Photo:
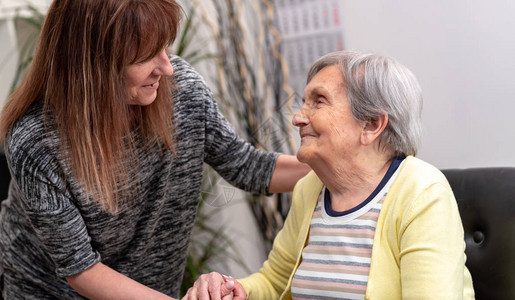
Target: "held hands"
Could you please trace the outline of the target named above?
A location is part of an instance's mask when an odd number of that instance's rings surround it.
[[[212,272],[212,273],[201,275],[195,282],[193,286],[189,289],[187,293],[181,300],[207,300],[211,299],[216,300],[242,300],[246,299],[246,293],[240,283],[231,277]]]

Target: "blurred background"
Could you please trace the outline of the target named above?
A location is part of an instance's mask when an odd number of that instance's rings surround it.
[[[508,0],[436,0],[432,1],[330,0],[181,0],[185,14],[179,39],[172,46],[173,51],[188,60],[204,77],[214,92],[221,109],[242,136],[260,148],[294,154],[298,146],[297,131],[291,124],[291,117],[298,108],[307,70],[314,60],[325,53],[343,49],[373,52],[394,57],[413,71],[422,86],[424,97],[424,133],[419,157],[442,169],[480,167],[515,166],[515,128],[513,114],[515,110],[515,2]],[[206,168],[205,193],[197,221],[199,225],[192,243],[192,253],[189,260],[186,284],[199,273],[213,269],[238,277],[258,270],[288,210],[289,194],[264,198],[238,192]],[[39,25],[51,0],[0,0],[0,107],[29,64]]]

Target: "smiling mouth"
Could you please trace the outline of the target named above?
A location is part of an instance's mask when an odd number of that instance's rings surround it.
[[[299,134],[301,138],[306,137],[311,137],[316,136],[311,132],[302,132],[302,130]]]
[[[144,85],[144,87],[155,87],[156,86],[158,82],[155,82],[155,83],[148,85]]]

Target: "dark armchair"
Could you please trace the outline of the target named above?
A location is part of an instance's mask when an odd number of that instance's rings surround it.
[[[449,182],[455,195],[464,227],[466,244],[467,264],[472,276],[476,299],[515,299],[515,168],[472,168],[468,169],[455,169],[443,171]]]

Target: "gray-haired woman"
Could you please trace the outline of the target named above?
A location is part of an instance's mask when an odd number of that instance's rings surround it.
[[[292,156],[261,151],[239,138],[232,127],[220,113],[211,92],[200,75],[185,60],[167,53],[167,48],[175,39],[183,10],[175,0],[54,0],[48,10],[31,66],[23,81],[4,106],[0,115],[0,144],[4,143],[12,179],[7,200],[3,201],[0,217],[0,299],[171,299],[177,297],[186,262],[188,246],[200,197],[203,165],[207,163],[234,186],[257,193],[278,192],[292,190],[296,180],[306,174],[309,168]]]
[[[275,239],[272,251],[260,271],[238,282],[215,273],[202,276],[188,294],[189,299],[203,298],[208,286],[214,299],[220,296],[219,290],[226,292],[223,282],[229,280],[234,287],[234,298],[266,299],[470,299],[474,297],[471,277],[465,265],[465,248],[463,228],[453,193],[444,176],[438,169],[415,157],[420,138],[422,99],[419,84],[411,72],[393,59],[377,55],[352,52],[335,52],[319,58],[310,69],[304,94],[304,104],[293,120],[293,124],[300,128],[301,145],[297,154],[299,160],[308,164],[314,170],[298,183],[294,191],[292,206],[283,229]]]

